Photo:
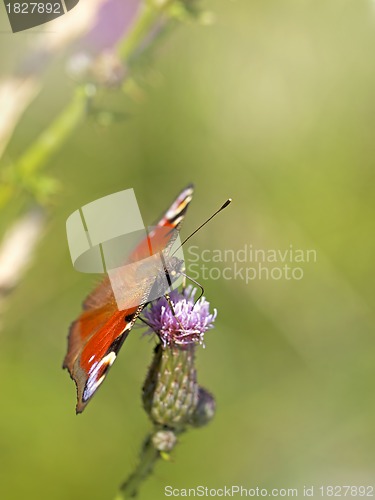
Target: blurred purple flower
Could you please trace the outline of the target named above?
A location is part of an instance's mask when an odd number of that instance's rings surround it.
[[[136,17],[141,4],[140,0],[107,0],[102,6],[99,11],[95,23],[85,37],[81,40],[80,49],[89,51],[94,54],[113,48],[124,36],[131,26]]]
[[[67,62],[67,73],[76,81],[91,81],[97,84],[111,87],[121,85],[126,75],[126,68],[124,63],[116,52],[116,46],[125,37],[135,21],[141,4],[141,0],[105,0],[98,12],[94,22],[86,35],[77,41]]]
[[[198,343],[203,344],[205,332],[212,327],[217,315],[216,308],[212,314],[209,312],[209,304],[203,296],[195,304],[194,299],[197,289],[191,287],[187,287],[182,294],[176,290],[171,292],[170,297],[175,314],[175,316],[167,300],[163,297],[152,303],[149,308],[145,311],[144,316],[152,331],[158,335],[164,347],[176,345],[186,346]]]

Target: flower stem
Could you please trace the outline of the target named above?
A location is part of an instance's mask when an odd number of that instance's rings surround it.
[[[73,98],[66,106],[57,118],[53,120],[49,126],[43,131],[35,141],[18,160],[16,167],[22,176],[29,176],[41,169],[65,141],[84,117],[88,95],[84,88],[80,87],[75,92]]]
[[[145,38],[150,32],[155,23],[158,18],[159,14],[158,10],[146,3],[141,6],[141,10],[138,18],[124,40],[119,44],[118,53],[122,60],[128,62],[130,59],[133,53],[139,46]]]
[[[171,5],[175,3],[175,0],[145,0],[141,7],[140,13],[138,18],[132,29],[125,39],[119,44],[118,51],[120,57],[125,61],[129,61],[135,49],[137,49],[148,36],[152,35],[153,30]]]
[[[151,435],[149,435],[144,442],[139,463],[134,471],[123,484],[120,488],[115,500],[122,500],[128,498],[133,498],[137,496],[140,485],[151,473],[157,460],[160,458],[160,452],[156,450],[153,444]]]
[[[76,91],[72,99],[59,115],[51,123],[36,139],[15,163],[10,164],[5,170],[3,174],[3,182],[0,186],[0,208],[4,207],[19,188],[20,186],[36,195],[37,183],[36,174],[46,165],[53,155],[62,145],[78,125],[83,118],[85,113],[87,99],[87,95],[84,89],[80,87]]]

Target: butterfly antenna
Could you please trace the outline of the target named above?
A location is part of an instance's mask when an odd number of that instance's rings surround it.
[[[197,281],[192,278],[186,274],[182,272],[181,271],[181,275],[184,277],[185,283],[185,289],[186,287],[186,278],[200,288],[200,293],[199,297],[195,300],[195,304],[197,303],[204,294],[204,287]]]
[[[196,229],[186,238],[183,241],[178,248],[174,251],[173,255],[193,236],[209,222],[218,214],[228,206],[229,206],[232,201],[231,197],[230,199],[227,199],[225,203],[213,214],[204,222]]]

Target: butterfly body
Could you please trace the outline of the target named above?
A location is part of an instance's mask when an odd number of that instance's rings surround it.
[[[188,186],[179,195],[170,207],[153,227],[146,238],[139,243],[132,253],[124,267],[112,273],[110,279],[108,275],[84,301],[82,314],[71,325],[68,341],[68,348],[63,367],[68,370],[77,387],[77,413],[81,413],[105,378],[109,369],[116,359],[120,349],[144,307],[153,299],[164,294],[166,278],[170,286],[180,276],[183,269],[183,261],[170,253],[193,194],[193,186]],[[118,308],[118,293],[122,295],[124,307]],[[116,287],[116,298],[113,291],[113,285],[117,279],[120,285]]]

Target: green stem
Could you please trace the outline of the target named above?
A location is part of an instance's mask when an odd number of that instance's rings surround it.
[[[151,6],[146,2],[142,7],[138,18],[124,40],[118,45],[118,53],[122,60],[128,62],[132,56],[133,52],[137,49],[144,39],[150,32],[158,18],[159,12],[156,8]]]
[[[152,437],[150,434],[145,441],[142,450],[139,463],[134,471],[122,485],[118,494],[114,500],[122,500],[128,498],[133,498],[137,496],[141,484],[151,473],[157,460],[160,456],[160,452],[156,450],[152,442]]]
[[[83,118],[85,113],[87,98],[87,92],[82,88],[78,88],[72,99],[59,115],[37,138],[32,144],[21,156],[14,164],[9,165],[4,174],[5,183],[0,186],[0,208],[4,206],[12,197],[20,186],[24,187],[27,191],[33,191],[35,187],[35,176],[48,162],[52,156],[56,153],[78,125]]]
[[[119,44],[118,49],[119,56],[125,61],[129,61],[134,51],[140,46],[147,36],[152,33],[152,29],[156,26],[158,21],[161,20],[163,15],[172,4],[175,3],[175,0],[145,0],[141,8],[139,16],[136,23],[135,23],[125,39]]]
[[[60,114],[39,136],[36,140],[19,159],[15,167],[17,172],[22,176],[29,176],[35,174],[37,171],[42,169],[45,165],[71,134],[81,121],[85,114],[87,100],[88,96],[86,90],[80,86],[75,93],[72,99],[63,110]]]

